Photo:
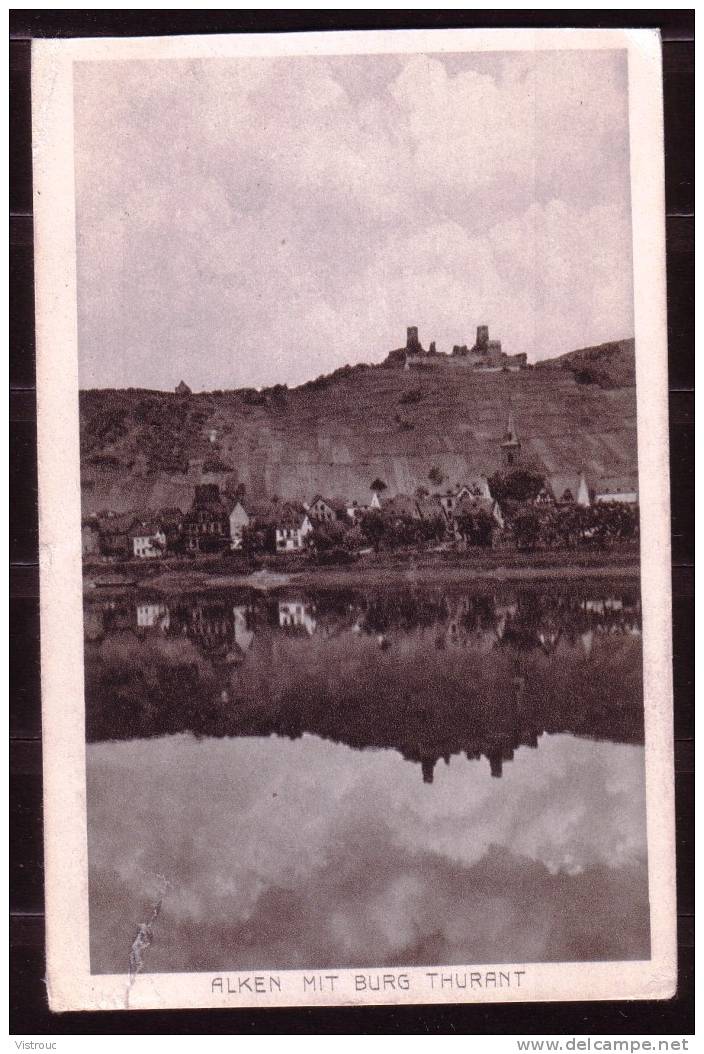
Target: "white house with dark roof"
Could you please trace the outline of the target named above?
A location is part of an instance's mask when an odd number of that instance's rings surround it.
[[[157,627],[165,631],[169,630],[170,624],[170,615],[168,607],[163,604],[148,601],[137,604],[136,611],[136,619],[138,628],[152,628]]]
[[[476,475],[466,479],[463,483],[441,490],[432,491],[431,495],[438,498],[446,514],[451,516],[465,496],[490,499],[492,497],[486,475]]]
[[[160,526],[152,523],[139,523],[132,528],[129,533],[132,549],[132,556],[145,559],[159,557],[163,554],[166,544],[166,536]]]
[[[596,504],[611,503],[638,504],[638,494],[637,481],[630,477],[606,477],[597,481],[594,488],[594,500]]]
[[[286,504],[280,511],[275,524],[275,543],[277,552],[285,552],[300,551],[304,546],[306,537],[313,531],[313,525],[306,510],[292,504]]]
[[[315,607],[301,600],[283,600],[278,602],[279,625],[281,629],[292,631],[304,630],[308,636],[313,636],[317,623],[314,615]]]
[[[343,519],[348,515],[348,511],[345,502],[336,498],[327,498],[317,493],[308,506],[308,515],[311,520],[320,523],[331,523],[339,519]]]
[[[480,474],[465,479],[464,483],[459,487],[460,496],[462,497],[468,494],[478,497],[488,498],[492,497],[487,476],[484,474]]]

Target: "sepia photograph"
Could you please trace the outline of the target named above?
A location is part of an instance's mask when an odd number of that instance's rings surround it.
[[[440,32],[41,42],[33,57],[37,216],[40,478],[49,995],[55,1009],[669,997],[675,988],[666,354],[659,38],[648,31]]]

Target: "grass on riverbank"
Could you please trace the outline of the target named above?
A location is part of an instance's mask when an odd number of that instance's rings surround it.
[[[134,586],[168,592],[201,588],[219,588],[245,584],[263,588],[272,588],[293,581],[309,584],[354,581],[382,581],[400,577],[419,577],[437,580],[459,578],[519,579],[592,577],[611,574],[623,574],[633,577],[639,574],[639,550],[636,544],[628,544],[601,550],[567,550],[544,552],[522,552],[504,549],[477,549],[464,551],[432,552],[407,551],[368,553],[344,565],[319,565],[307,554],[285,554],[251,559],[237,554],[199,558],[172,558],[152,562],[128,561],[118,564],[87,565],[84,570],[84,583],[87,588],[105,586],[119,589],[123,577],[125,587]]]

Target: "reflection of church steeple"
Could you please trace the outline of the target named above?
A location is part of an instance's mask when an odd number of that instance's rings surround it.
[[[421,762],[422,768],[423,783],[433,784],[433,776],[435,764],[437,759],[433,758],[423,758]]]
[[[503,762],[502,752],[499,750],[494,750],[487,755],[490,764],[491,776],[494,778],[501,778],[502,774]]]

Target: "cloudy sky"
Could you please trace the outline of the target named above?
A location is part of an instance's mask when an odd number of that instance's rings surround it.
[[[433,338],[441,351],[472,340],[477,323],[487,323],[508,353],[525,352],[534,360],[633,333],[626,52],[567,52],[94,62],[74,66],[80,370],[82,387],[173,387],[182,377],[196,390],[300,382],[349,362],[381,360],[388,350],[405,342],[405,326],[416,323],[426,347]]]

